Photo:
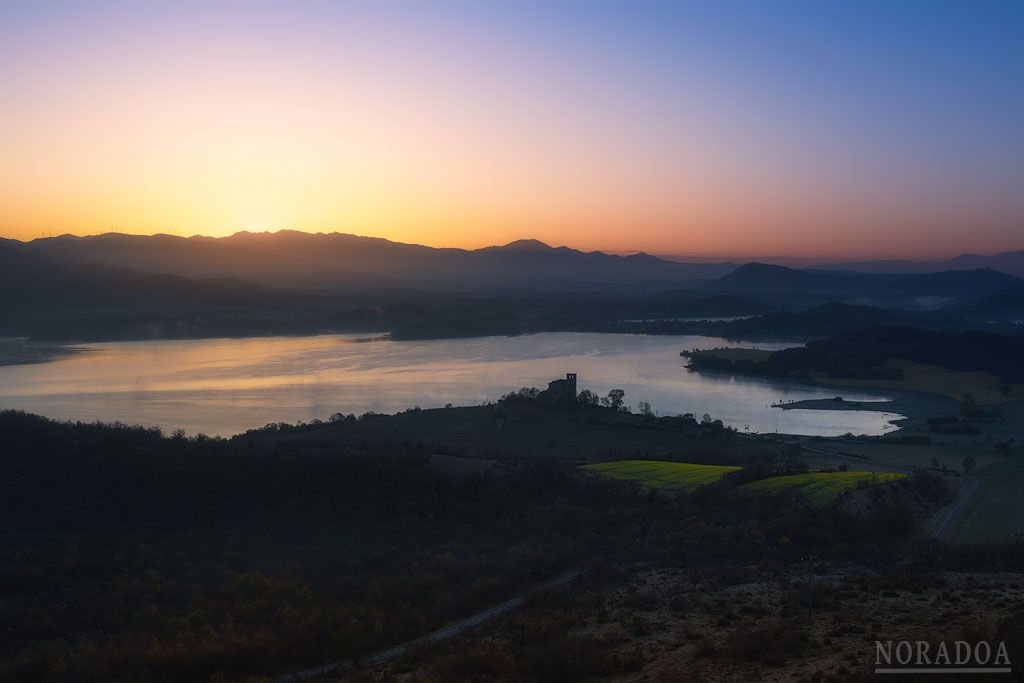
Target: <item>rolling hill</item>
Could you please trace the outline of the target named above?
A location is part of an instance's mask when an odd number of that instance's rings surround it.
[[[177,310],[193,312],[233,306],[285,307],[291,302],[288,295],[244,282],[225,278],[215,278],[199,281],[168,274],[150,274],[97,266],[71,268],[48,261],[24,250],[0,246],[0,288],[9,294],[0,303],[0,312],[7,313],[22,311],[37,313],[55,309],[84,308],[114,310]]]
[[[733,270],[734,263],[690,264],[667,261],[644,254],[620,256],[550,246],[535,240],[521,240],[499,247],[490,247],[471,251],[398,243],[383,239],[335,233],[315,234],[285,230],[275,233],[239,233],[225,238],[126,235],[113,233],[87,237],[64,236],[34,240],[24,246],[28,252],[56,261],[67,259],[151,273],[168,273],[196,279],[229,277],[271,287],[341,291],[458,290],[546,290],[606,291],[621,288],[666,288],[715,279]]]
[[[712,290],[736,292],[820,292],[839,293],[843,292],[856,293],[873,288],[876,279],[869,275],[794,269],[778,265],[753,262],[744,265],[703,288]]]
[[[1019,278],[987,268],[972,270],[955,270],[918,274],[872,274],[849,271],[831,271],[812,269],[799,270],[771,264],[749,263],[703,287],[707,290],[753,294],[814,293],[823,297],[849,301],[859,299],[858,303],[884,304],[891,307],[924,309],[947,307],[956,302],[963,302],[996,293],[1024,282]]]
[[[972,270],[989,268],[1024,278],[1024,250],[997,253],[992,255],[964,254],[942,261],[894,260],[865,261],[818,265],[814,269],[825,270],[848,270],[869,273],[928,273],[949,270]]]
[[[1024,284],[1018,284],[981,298],[974,302],[957,310],[957,313],[971,319],[1003,321],[1019,325],[1024,321]]]

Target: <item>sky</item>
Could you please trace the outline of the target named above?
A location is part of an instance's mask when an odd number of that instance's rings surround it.
[[[337,231],[430,245],[475,248],[529,237],[581,249],[718,256],[763,254],[836,258],[925,258],[1024,249],[1024,2],[710,0],[706,2],[632,0],[400,1],[48,2],[0,1],[0,236],[25,240],[51,234],[107,232],[228,235],[241,230]]]

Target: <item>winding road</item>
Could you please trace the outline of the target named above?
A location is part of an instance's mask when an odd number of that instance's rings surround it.
[[[528,593],[514,598],[409,642],[359,658],[358,663],[362,665],[387,661],[430,643],[450,638],[467,629],[477,626],[518,607],[524,603],[526,599],[538,594],[566,586],[579,577],[580,571],[574,571],[562,575],[537,587]],[[332,662],[298,672],[276,676],[272,679],[273,683],[290,683],[346,670],[355,665],[355,661],[350,659]]]
[[[962,490],[957,498],[939,517],[932,529],[932,536],[939,540],[945,540],[948,533],[950,524],[961,510],[977,489],[981,480],[971,475],[964,475],[970,482],[968,486]]]

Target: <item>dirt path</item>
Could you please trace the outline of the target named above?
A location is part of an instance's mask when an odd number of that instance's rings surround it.
[[[359,658],[358,664],[363,665],[384,662],[395,658],[410,651],[433,642],[449,638],[465,630],[482,624],[523,604],[526,599],[537,594],[563,587],[575,580],[581,574],[577,570],[562,575],[539,586],[526,594],[519,596],[419,638],[409,642]],[[349,659],[329,663],[294,673],[280,675],[273,678],[273,683],[289,683],[340,672],[349,669],[357,663],[353,660]]]
[[[970,475],[963,475],[971,481],[968,486],[962,491],[957,499],[943,512],[940,515],[932,529],[932,536],[939,540],[947,540],[950,524],[962,510],[967,501],[972,497],[979,485],[980,479]]]

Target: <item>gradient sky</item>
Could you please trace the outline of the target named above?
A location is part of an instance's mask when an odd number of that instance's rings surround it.
[[[64,233],[126,232],[225,235],[241,230],[341,231],[440,246],[480,247],[528,236],[578,248],[700,255],[760,254],[835,257],[929,257],[1024,248],[1024,2],[780,2],[527,1],[137,2],[0,2],[0,235],[21,239]]]

